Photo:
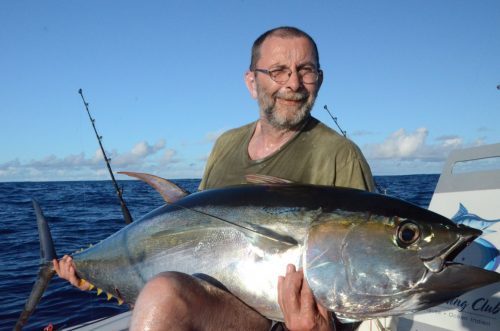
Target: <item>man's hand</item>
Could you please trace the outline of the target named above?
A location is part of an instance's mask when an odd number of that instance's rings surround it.
[[[284,316],[285,325],[289,330],[294,331],[310,330],[319,331],[328,331],[335,330],[330,314],[327,309],[316,303],[311,290],[304,278],[302,269],[296,270],[295,265],[289,264],[287,267],[286,275],[278,277],[278,301]]]
[[[59,262],[56,258],[52,262],[55,270],[59,277],[69,281],[72,285],[84,291],[88,290],[90,287],[90,283],[83,281],[76,275],[76,271],[75,266],[73,262],[72,257],[65,255]]]

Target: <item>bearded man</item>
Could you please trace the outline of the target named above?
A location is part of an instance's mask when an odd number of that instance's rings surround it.
[[[259,119],[255,122],[226,132],[218,139],[208,160],[200,189],[205,189],[246,183],[245,174],[260,174],[284,178],[294,182],[323,185],[342,186],[368,190],[374,189],[370,168],[358,147],[352,142],[315,119],[310,114],[323,80],[323,73],[320,68],[319,57],[316,45],[313,39],[303,31],[290,27],[281,27],[269,31],[260,36],[253,45],[250,67],[245,76],[245,83],[252,97],[258,100],[259,108]]]
[[[247,183],[245,175],[258,174],[278,177],[299,183],[349,187],[373,191],[374,184],[370,169],[358,147],[352,142],[309,115],[323,80],[317,47],[313,39],[303,31],[292,27],[279,27],[263,34],[254,42],[249,70],[245,74],[245,83],[252,97],[258,100],[260,112],[257,121],[224,133],[217,141],[208,160],[200,186],[200,190]],[[130,330],[255,330],[284,330],[283,326],[278,323],[272,323],[225,290],[192,276],[168,271],[156,277],[147,284],[137,299]],[[329,312],[316,302],[301,270],[296,270],[295,265],[288,265],[285,276],[278,278],[278,299],[287,329],[292,331],[309,330],[336,330],[334,320]],[[352,327],[338,325],[337,330],[346,330]]]
[[[200,186],[200,190],[247,183],[245,175],[257,174],[278,177],[299,183],[348,187],[374,191],[374,184],[370,169],[358,147],[352,142],[309,115],[323,80],[317,47],[313,39],[303,31],[292,27],[279,27],[263,34],[253,43],[250,69],[245,74],[245,83],[252,97],[258,100],[260,112],[257,121],[224,133],[217,141],[209,158]],[[285,329],[280,323],[273,323],[234,296],[213,280],[209,280],[177,272],[165,272],[150,280],[141,292],[135,304],[130,330],[254,330]],[[336,330],[333,315],[316,302],[302,272],[293,265],[288,265],[285,275],[278,278],[278,299],[287,329],[292,331],[309,330]],[[76,275],[71,257],[66,256],[60,261],[54,260],[55,268],[60,277],[67,279],[74,285],[84,289]],[[344,330],[351,327],[343,326],[336,328]]]

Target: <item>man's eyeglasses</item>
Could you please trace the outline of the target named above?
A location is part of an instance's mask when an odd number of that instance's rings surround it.
[[[284,84],[288,81],[292,74],[292,70],[288,68],[279,68],[277,69],[268,70],[264,69],[254,69],[254,71],[263,73],[268,74],[270,78],[274,81],[279,84]],[[316,70],[315,68],[305,67],[298,70],[297,73],[298,76],[301,81],[306,84],[313,84],[317,82],[322,72],[321,70]]]

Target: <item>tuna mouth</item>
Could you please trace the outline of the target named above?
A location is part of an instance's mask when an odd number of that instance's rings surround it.
[[[436,273],[440,272],[447,266],[454,264],[460,264],[452,261],[463,249],[464,249],[468,246],[478,237],[482,234],[482,231],[470,227],[464,226],[459,226],[459,236],[456,242],[451,245],[445,250],[441,254],[437,255],[430,259],[423,259],[423,262],[429,271]]]
[[[464,226],[459,227],[460,232],[459,239],[440,254],[432,259],[423,260],[424,265],[428,268],[423,280],[418,287],[420,305],[420,309],[425,309],[463,294],[468,291],[499,282],[500,282],[500,274],[494,271],[490,271],[483,268],[455,262],[452,261],[460,252],[483,232],[479,230]]]

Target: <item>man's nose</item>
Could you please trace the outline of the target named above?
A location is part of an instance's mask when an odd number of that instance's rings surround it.
[[[301,87],[302,83],[301,77],[299,76],[298,71],[294,70],[292,70],[289,79],[286,84],[286,88],[287,87],[294,91],[298,90]]]

